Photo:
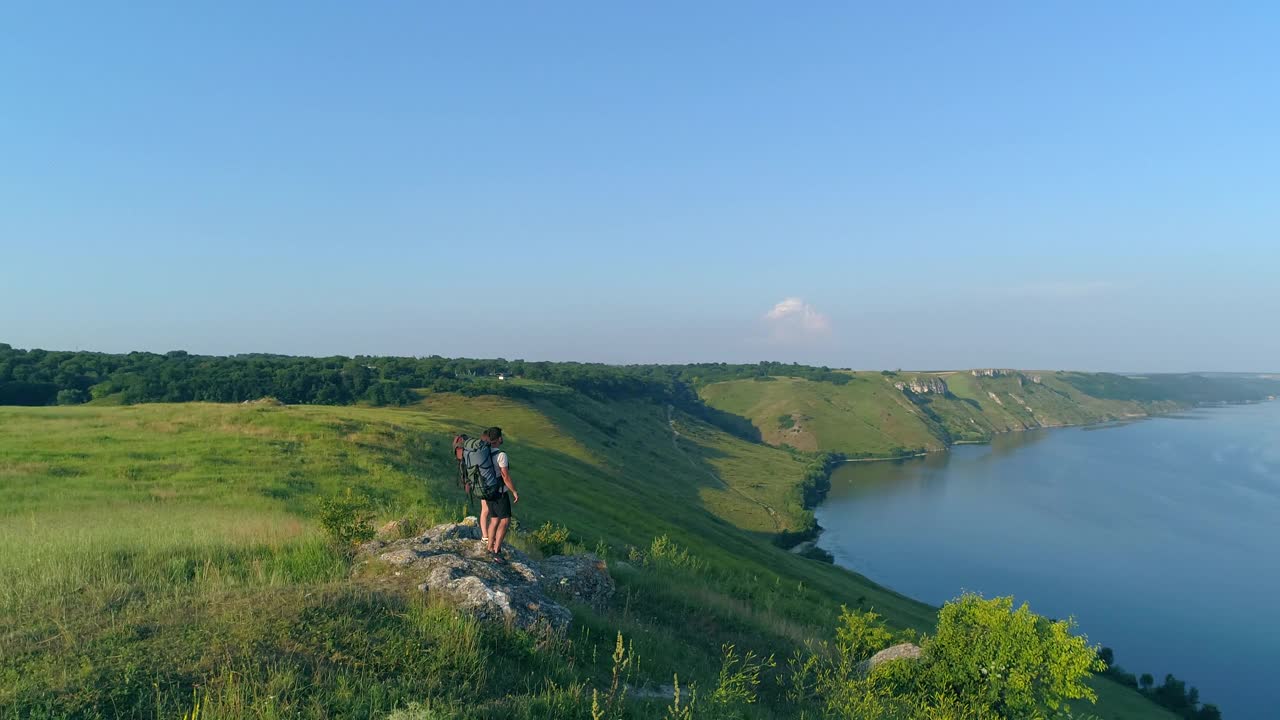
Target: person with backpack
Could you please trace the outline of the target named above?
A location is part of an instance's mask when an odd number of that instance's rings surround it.
[[[518,502],[518,494],[511,480],[507,453],[497,450],[504,442],[501,428],[494,426],[484,431],[478,440],[459,436],[455,439],[455,450],[463,463],[467,488],[479,496],[481,503],[481,534],[495,562],[504,563],[500,550],[510,523],[512,502]]]

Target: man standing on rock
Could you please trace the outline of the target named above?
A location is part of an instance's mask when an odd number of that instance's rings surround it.
[[[504,442],[501,428],[494,426],[486,430],[481,437],[496,451],[494,455],[494,463],[501,477],[502,485],[496,498],[488,501],[482,500],[481,527],[482,535],[488,539],[488,548],[497,564],[506,562],[500,553],[512,514],[512,504],[519,501],[518,494],[511,480],[509,469],[509,459],[506,453],[497,450]]]

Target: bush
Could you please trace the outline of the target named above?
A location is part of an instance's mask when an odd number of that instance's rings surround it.
[[[688,550],[671,541],[668,536],[662,535],[654,539],[647,550],[631,547],[628,558],[632,563],[646,567],[676,569],[696,573],[702,573],[707,567],[705,562],[690,554]]]
[[[798,704],[816,703],[823,716],[884,720],[900,718],[928,718],[938,720],[1072,717],[1064,701],[1075,699],[1095,700],[1092,691],[1083,683],[1091,673],[1104,667],[1084,638],[1070,634],[1073,625],[1066,621],[1053,622],[1031,613],[1026,604],[1015,610],[1010,597],[985,600],[975,595],[965,595],[946,604],[940,613],[936,636],[923,640],[921,660],[885,662],[867,673],[863,661],[891,643],[914,639],[891,633],[875,613],[842,610],[833,643],[800,649],[788,662],[789,686],[787,698]]]
[[[939,615],[937,633],[924,644],[927,662],[923,684],[935,693],[963,698],[980,713],[1003,717],[1040,717],[1062,708],[1066,700],[1081,699],[1096,702],[1095,694],[1084,682],[1092,673],[1106,668],[1084,637],[1071,634],[1074,627],[1072,621],[1050,621],[1031,612],[1025,603],[1014,610],[1012,597],[987,600],[968,593],[945,605]]]
[[[362,495],[356,494],[349,488],[344,491],[329,498],[320,500],[320,522],[328,538],[337,548],[349,553],[356,544],[372,539],[375,533],[372,523],[373,516],[369,499]]]
[[[56,401],[58,405],[68,405],[81,404],[87,401],[88,398],[84,391],[77,389],[65,389],[59,391],[56,397]]]
[[[548,521],[539,528],[531,533],[531,540],[545,556],[564,554],[566,544],[569,539],[570,531],[565,526],[557,526]]]
[[[836,647],[842,659],[853,664],[869,658],[877,652],[889,646],[893,641],[893,635],[885,626],[879,615],[874,612],[850,611],[847,607],[842,606],[836,632]]]

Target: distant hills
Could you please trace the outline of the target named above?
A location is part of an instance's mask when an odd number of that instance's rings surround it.
[[[1156,374],[1143,376],[1057,371],[1028,371],[987,368],[958,371],[903,372],[850,372],[845,383],[816,382],[802,378],[764,376],[710,383],[700,389],[700,395],[711,407],[748,418],[767,443],[811,451],[837,451],[852,457],[891,457],[940,450],[954,443],[985,442],[999,432],[1112,421],[1163,413],[1202,404],[1264,401],[1280,392],[1280,382],[1262,375],[1214,374]]]

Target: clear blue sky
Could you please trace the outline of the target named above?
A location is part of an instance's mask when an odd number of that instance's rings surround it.
[[[864,368],[1003,366],[1130,370],[1280,370],[1280,11],[1274,3],[529,3],[15,3],[0,5],[0,343],[57,349],[444,355],[623,362],[775,359]]]

